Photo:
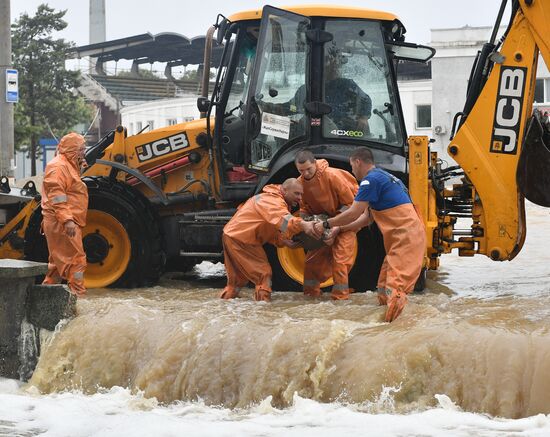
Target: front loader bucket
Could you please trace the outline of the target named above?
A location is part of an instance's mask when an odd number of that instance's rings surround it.
[[[547,128],[542,126],[538,118],[534,115],[529,119],[524,144],[519,159],[516,176],[517,183],[519,190],[526,198],[532,202],[545,207],[550,207],[550,133]]]

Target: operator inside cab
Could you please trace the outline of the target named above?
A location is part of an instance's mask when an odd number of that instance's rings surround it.
[[[368,122],[372,111],[372,100],[353,79],[345,77],[344,66],[347,62],[347,58],[334,43],[326,51],[324,75],[324,102],[330,105],[331,111],[327,116],[328,130],[360,131],[365,137],[370,134]],[[302,85],[298,90],[294,98],[287,104],[290,112],[304,113],[304,105],[306,101],[306,86]]]
[[[357,131],[357,135],[364,136],[369,135],[368,121],[372,111],[372,100],[353,79],[345,77],[343,67],[347,62],[347,58],[337,46],[333,43],[326,52],[324,68],[324,102],[330,106],[331,110],[327,117],[328,130]],[[307,88],[305,84],[300,86],[291,100],[281,104],[262,103],[262,109],[267,112],[272,112],[278,115],[288,115],[295,120],[290,126],[290,139],[305,131],[305,105],[307,101]]]

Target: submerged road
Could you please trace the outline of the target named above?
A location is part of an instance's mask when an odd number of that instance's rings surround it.
[[[167,275],[156,288],[133,290],[95,290],[78,303],[79,315],[44,343],[41,359],[29,386],[6,389],[0,383],[0,422],[16,431],[65,429],[57,422],[48,422],[41,412],[30,421],[31,411],[58,409],[64,401],[80,407],[87,405],[99,416],[98,429],[89,423],[85,428],[106,436],[105,423],[128,423],[128,413],[137,421],[158,414],[159,430],[170,436],[173,422],[162,419],[166,414],[196,435],[228,435],[232,432],[271,435],[284,428],[292,435],[335,435],[340,432],[357,433],[362,429],[384,429],[379,435],[490,435],[548,435],[550,429],[550,297],[548,237],[550,211],[529,204],[527,245],[514,262],[496,263],[484,258],[443,257],[440,272],[430,272],[426,294],[412,296],[403,314],[392,324],[383,323],[384,308],[379,307],[374,293],[355,294],[346,302],[331,302],[328,295],[317,301],[295,293],[275,292],[271,303],[253,303],[251,290],[244,290],[242,298],[227,302],[216,297],[224,282],[223,265],[203,263],[189,276]],[[60,416],[76,420],[79,414],[64,409]],[[194,411],[193,427],[187,421],[189,408]],[[74,435],[93,435],[76,426]],[[388,428],[378,428],[384,418],[392,423]],[[14,413],[12,417],[4,403],[11,402]]]

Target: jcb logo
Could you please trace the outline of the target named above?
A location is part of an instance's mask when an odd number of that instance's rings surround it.
[[[521,118],[525,84],[525,80],[527,69],[522,67],[502,67],[501,72],[497,97],[494,123],[490,151],[494,153],[516,154]]]
[[[139,162],[143,162],[156,157],[164,155],[177,150],[183,149],[189,146],[189,143],[185,133],[181,133],[146,144],[137,147],[136,150]]]

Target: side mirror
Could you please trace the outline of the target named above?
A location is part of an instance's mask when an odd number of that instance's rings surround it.
[[[216,41],[217,45],[222,45],[226,32],[228,25],[228,20],[224,18],[219,24],[218,27],[216,35]]]
[[[199,112],[204,113],[208,112],[209,108],[210,108],[211,104],[210,100],[206,97],[199,97],[197,100],[197,107],[199,111]]]
[[[392,43],[387,43],[386,48],[394,53],[394,57],[399,60],[402,60],[416,62],[426,62],[431,59],[434,55],[436,51],[434,48],[427,46],[410,43],[401,42],[399,43],[394,42]]]

